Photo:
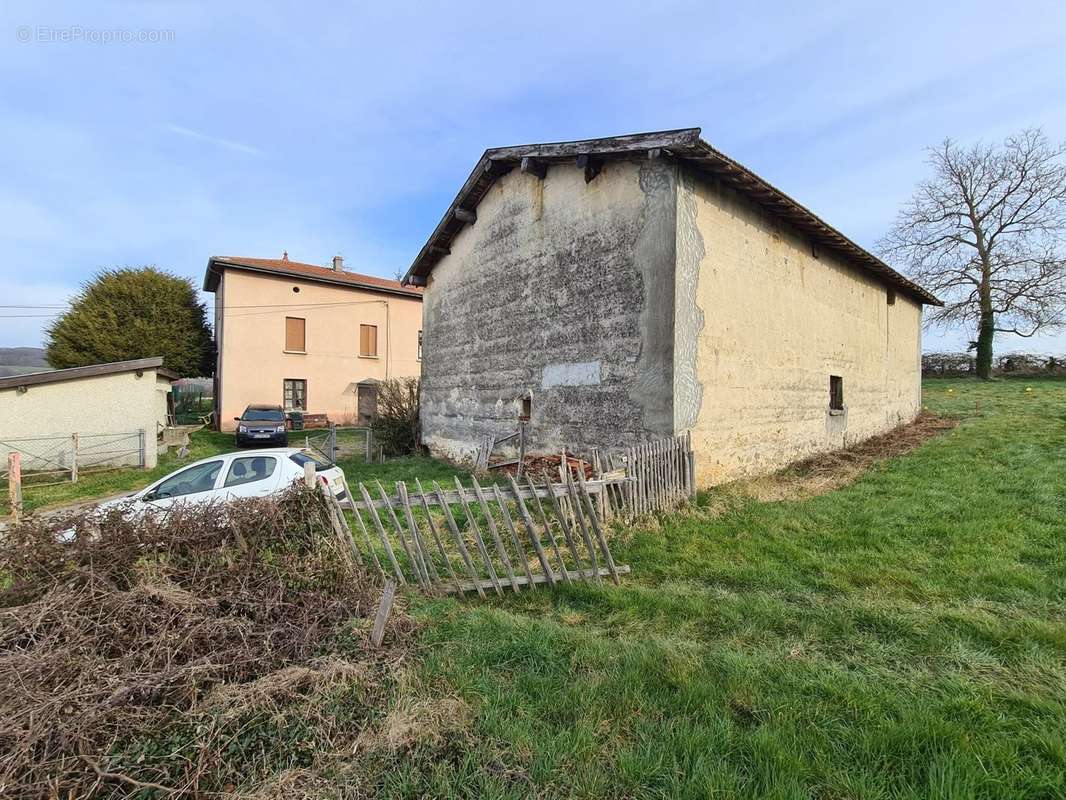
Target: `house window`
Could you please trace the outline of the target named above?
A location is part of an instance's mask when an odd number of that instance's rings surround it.
[[[377,330],[377,326],[360,324],[360,356],[365,357],[377,357],[378,353]]]
[[[843,380],[841,376],[830,375],[830,411],[844,411]]]
[[[285,317],[285,351],[292,352],[306,352],[305,343],[305,318]]]
[[[283,386],[284,406],[286,410],[292,410],[307,411],[307,382],[303,379],[284,379]]]
[[[423,331],[419,329],[417,340],[417,357],[420,361],[422,359],[423,345]]]

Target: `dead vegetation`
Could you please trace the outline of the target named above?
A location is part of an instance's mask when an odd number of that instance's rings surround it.
[[[764,502],[799,500],[827,493],[851,484],[874,465],[882,461],[908,453],[928,440],[956,426],[958,420],[923,412],[915,421],[841,450],[826,452],[800,462],[772,475],[742,482],[737,486],[743,494]]]
[[[0,790],[4,798],[166,796],[265,794],[286,784],[285,774],[307,772],[316,784],[336,753],[349,753],[387,702],[410,623],[404,613],[393,613],[388,639],[393,650],[370,651],[365,642],[380,586],[353,563],[336,538],[320,494],[295,488],[278,500],[254,500],[219,508],[176,510],[163,519],[125,520],[118,512],[96,521],[90,515],[29,521],[11,531],[0,548],[0,566],[7,580],[0,597]],[[74,529],[70,542],[56,533]]]

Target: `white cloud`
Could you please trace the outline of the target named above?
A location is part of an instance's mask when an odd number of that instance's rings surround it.
[[[242,142],[218,137],[210,136],[188,128],[170,123],[163,127],[170,132],[193,139],[209,143],[213,145],[227,149],[252,155],[263,155],[263,150]]]

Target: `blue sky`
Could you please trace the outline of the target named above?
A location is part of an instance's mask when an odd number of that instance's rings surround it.
[[[200,281],[209,254],[239,254],[325,263],[338,252],[354,270],[390,277],[405,269],[485,147],[692,126],[702,126],[704,138],[788,192],[860,243],[872,247],[925,171],[923,148],[946,137],[996,139],[1026,126],[1042,125],[1053,140],[1066,139],[1066,3],[910,3],[759,3],[754,11],[739,3],[523,3],[361,4],[148,2],[7,2],[0,9],[0,284],[5,305],[59,305],[98,268],[152,263]],[[0,346],[39,345],[43,323],[51,309],[0,309]],[[1030,342],[1004,339],[998,347],[1066,351],[1066,334]],[[927,335],[927,349],[959,346],[970,334]]]

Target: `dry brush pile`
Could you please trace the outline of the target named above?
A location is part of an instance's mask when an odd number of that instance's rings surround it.
[[[178,509],[163,519],[126,520],[120,514],[28,521],[0,542],[0,687],[0,796],[7,798],[233,795],[297,770],[314,770],[325,755],[351,748],[380,709],[401,649],[368,651],[366,618],[374,613],[380,586],[350,560],[350,552],[335,537],[320,494],[296,487],[278,499],[250,500],[221,508]],[[388,641],[402,642],[409,626],[403,614],[393,614]]]

